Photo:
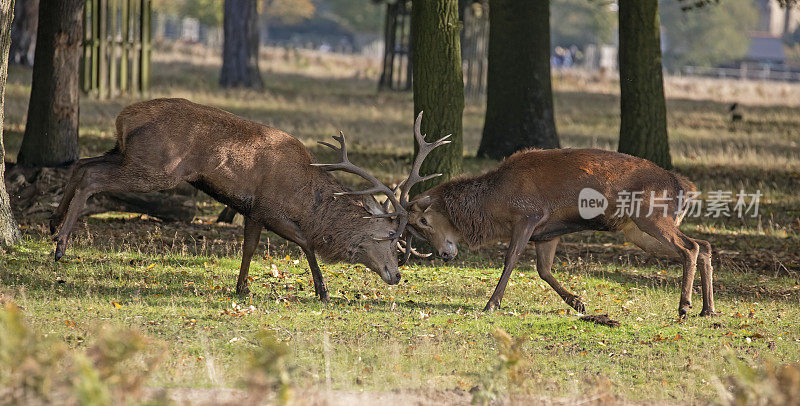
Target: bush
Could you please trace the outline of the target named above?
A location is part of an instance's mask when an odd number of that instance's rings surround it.
[[[149,339],[137,331],[128,329],[117,329],[106,327],[98,329],[94,343],[85,351],[69,349],[65,344],[50,337],[43,336],[31,330],[25,321],[23,311],[12,302],[6,302],[0,310],[0,404],[48,404],[56,401],[60,404],[100,405],[134,402],[141,399],[141,387],[153,369],[160,361],[165,353],[163,345]]]

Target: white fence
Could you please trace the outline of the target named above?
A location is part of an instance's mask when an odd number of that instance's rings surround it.
[[[735,79],[770,81],[788,81],[795,82],[800,81],[800,72],[785,70],[778,70],[766,65],[760,67],[744,66],[737,68],[718,68],[704,67],[686,66],[673,73],[678,76],[692,76]]]

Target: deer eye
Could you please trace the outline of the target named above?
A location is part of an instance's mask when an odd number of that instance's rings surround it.
[[[428,224],[427,220],[425,219],[427,218],[421,217],[420,219],[420,223],[427,226]]]

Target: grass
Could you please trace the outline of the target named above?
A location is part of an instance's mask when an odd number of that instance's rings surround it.
[[[614,235],[588,232],[568,237],[558,250],[555,276],[585,300],[591,313],[608,313],[623,324],[614,329],[580,321],[536,273],[529,251],[510,281],[501,312],[481,312],[497,280],[504,247],[496,246],[460,256],[455,262],[420,261],[402,269],[403,283],[390,287],[363,267],[326,263],[323,271],[333,298],[329,305],[315,301],[308,267],[298,249],[268,232],[252,268],[251,296],[235,297],[232,291],[239,264],[241,229],[210,222],[221,206],[204,201],[200,217],[191,224],[168,224],[144,217],[115,214],[94,216],[75,232],[74,243],[63,261],[55,264],[43,221],[21,218],[25,239],[0,257],[0,291],[21,306],[32,329],[78,350],[90,347],[101,326],[138,330],[165,345],[167,353],[145,385],[157,388],[242,388],[247,378],[243,350],[252,349],[265,328],[287,346],[286,363],[291,382],[298,390],[403,391],[463,394],[449,401],[463,400],[476,385],[503,393],[557,399],[604,391],[627,401],[649,400],[688,403],[719,401],[721,382],[738,373],[740,363],[800,363],[800,281],[800,196],[800,107],[760,100],[744,104],[745,121],[732,130],[726,118],[726,95],[721,101],[671,98],[668,103],[672,153],[678,170],[697,182],[701,190],[760,189],[764,194],[760,219],[689,219],[683,231],[710,240],[715,248],[715,281],[718,318],[696,318],[701,302],[697,294],[693,316],[682,322],[676,320],[680,272],[678,265],[646,257]],[[375,66],[360,60],[271,50],[264,55],[265,92],[217,89],[218,55],[175,50],[154,55],[153,96],[185,97],[281,128],[297,136],[323,160],[334,158],[314,144],[342,129],[353,139],[351,159],[368,167],[381,179],[399,182],[410,161],[411,95],[375,92]],[[557,124],[564,146],[614,148],[618,124],[618,96],[568,77],[556,79]],[[95,155],[113,146],[113,117],[131,98],[100,101],[84,97],[81,103],[81,154]],[[12,67],[7,91],[6,144],[11,160],[19,147],[31,72]],[[464,115],[467,172],[478,172],[496,163],[472,158],[481,134],[482,107],[469,104]],[[520,343],[514,368],[502,368],[510,350],[494,337],[500,328]]]

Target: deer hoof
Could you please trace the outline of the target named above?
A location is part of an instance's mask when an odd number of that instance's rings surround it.
[[[715,316],[719,314],[714,310],[712,309],[707,309],[705,308],[700,312],[700,316]]]
[[[64,256],[65,252],[66,245],[66,241],[60,239],[56,239],[57,243],[54,255],[54,259],[56,262],[58,261]]]
[[[578,312],[581,313],[585,313],[586,309],[585,305],[577,296],[573,296],[571,300],[566,302],[571,306]]]
[[[689,312],[692,307],[691,302],[687,302],[679,307],[679,319],[685,319],[688,315]]]

